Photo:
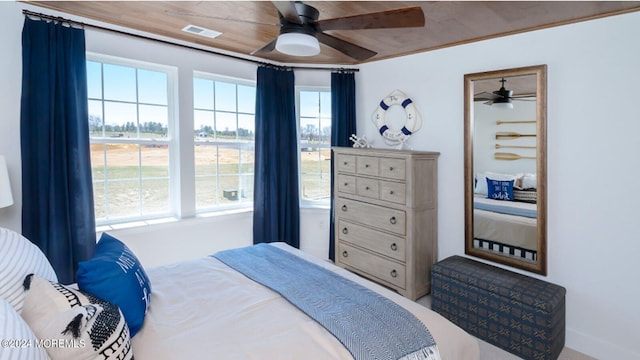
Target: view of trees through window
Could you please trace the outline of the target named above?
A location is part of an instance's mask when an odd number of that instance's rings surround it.
[[[138,129],[140,132],[140,137],[149,137],[153,138],[160,137],[166,137],[168,129],[167,129],[166,125],[159,122],[146,122],[138,125],[133,122],[128,122],[124,124],[103,124],[103,120],[101,116],[91,115],[89,117],[89,129],[91,134],[96,135],[100,135],[104,132],[107,136],[116,137],[125,137],[138,136]]]

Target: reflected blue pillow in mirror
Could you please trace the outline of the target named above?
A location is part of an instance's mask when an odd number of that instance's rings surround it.
[[[514,184],[515,180],[498,180],[487,178],[486,179],[488,191],[488,198],[497,200],[512,201],[514,200]]]

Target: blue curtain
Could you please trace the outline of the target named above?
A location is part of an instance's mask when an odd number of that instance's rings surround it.
[[[23,65],[21,113],[22,203],[22,233],[45,253],[62,283],[74,283],[78,262],[89,259],[93,253],[96,241],[89,144],[85,41],[84,30],[57,23],[25,18],[22,36]]]
[[[356,134],[355,82],[355,77],[353,72],[335,72],[331,74],[332,125],[331,132],[331,146],[347,147],[352,145],[349,139],[352,134]],[[334,201],[333,197],[334,191],[334,179],[332,170],[331,179],[330,221],[329,259],[335,260]],[[333,156],[331,159],[331,167],[333,170],[334,161]]]
[[[295,107],[294,73],[290,70],[272,67],[260,66],[257,72],[257,84],[255,126],[255,162],[253,230],[254,244],[283,241],[299,249],[299,204],[297,134]]]

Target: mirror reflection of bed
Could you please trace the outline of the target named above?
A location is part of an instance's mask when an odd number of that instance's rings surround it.
[[[535,216],[535,204],[521,204],[517,203],[504,205],[499,201],[477,196],[474,200],[474,248],[495,252],[500,254],[535,263],[537,259],[537,220]],[[533,216],[514,215],[518,210],[530,211]]]
[[[536,103],[535,90],[535,74],[502,78],[500,77],[474,81],[475,93],[482,93],[481,89],[497,90],[503,85],[507,90],[517,86],[519,90],[511,101],[511,107],[500,107],[481,97],[474,100],[473,108],[474,118],[473,160],[474,178],[474,247],[506,256],[535,263],[537,259],[537,226],[535,197],[536,187]]]
[[[465,75],[465,243],[465,253],[474,256],[546,275],[546,65],[526,67],[491,71]]]

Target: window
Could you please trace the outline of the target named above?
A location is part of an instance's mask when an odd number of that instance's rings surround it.
[[[193,80],[194,94],[194,140],[196,211],[201,212],[216,208],[248,206],[253,202],[255,116],[255,84],[238,80],[233,80],[202,73],[196,73]]]
[[[319,204],[328,204],[330,196],[331,154],[330,144],[331,138],[331,93],[329,89],[302,89],[297,90],[297,102],[299,129],[301,203],[306,205]]]
[[[99,56],[88,55],[87,67],[90,145],[96,221],[97,225],[110,224],[125,221],[171,215],[170,154],[172,146],[171,130],[173,113],[171,99],[174,72],[171,68]]]
[[[174,117],[177,110],[177,68],[102,55],[87,54],[87,73],[90,144],[96,225],[103,228],[136,224],[161,222],[178,214],[198,214],[235,208],[251,208],[253,201],[256,87],[254,82],[199,72],[193,72],[193,105],[193,130],[188,118],[180,125]],[[327,205],[330,195],[330,170],[331,96],[329,88],[297,88],[296,104],[299,127],[300,170],[301,205]],[[181,194],[195,194],[195,199],[180,198]],[[179,169],[191,169],[193,165],[193,172],[178,174]],[[193,149],[193,154],[183,152],[179,149]],[[193,164],[179,164],[192,159]]]

